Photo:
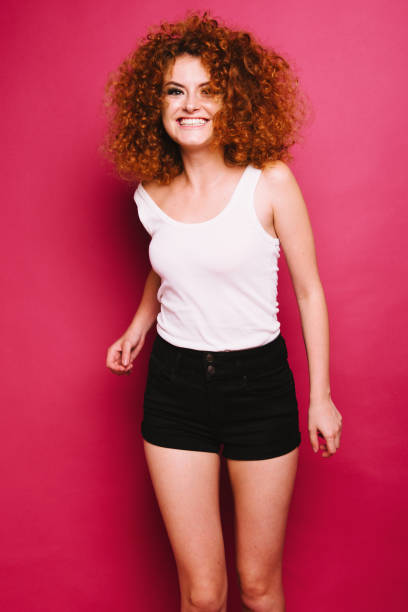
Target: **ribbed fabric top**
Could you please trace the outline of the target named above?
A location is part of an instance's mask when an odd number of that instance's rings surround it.
[[[260,346],[274,340],[280,334],[280,324],[277,318],[278,308],[277,291],[280,249],[280,240],[272,236],[261,225],[254,207],[254,191],[262,171],[249,164],[245,169],[228,203],[219,214],[207,221],[196,223],[185,223],[174,219],[165,213],[154,201],[140,183],[134,194],[140,220],[146,230],[150,234],[149,255],[151,266],[162,280],[156,297],[162,306],[156,321],[156,332],[167,341],[177,346],[200,350],[219,351],[236,350]]]

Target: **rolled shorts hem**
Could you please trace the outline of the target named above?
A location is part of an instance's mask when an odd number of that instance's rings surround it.
[[[301,445],[301,436],[300,431],[296,439],[284,446],[276,447],[272,450],[270,446],[266,447],[257,447],[253,448],[245,447],[239,448],[238,446],[235,451],[230,449],[228,444],[223,448],[221,454],[220,451],[221,442],[219,446],[209,446],[197,440],[196,442],[186,442],[175,437],[171,440],[162,438],[147,431],[147,428],[142,426],[141,432],[143,439],[150,443],[161,447],[182,450],[205,452],[215,453],[220,454],[227,459],[238,460],[264,460],[285,455]]]
[[[211,447],[202,443],[198,441],[194,443],[194,448],[191,442],[188,443],[179,439],[175,437],[170,441],[168,437],[165,439],[153,434],[146,430],[146,428],[142,426],[142,430],[141,431],[143,439],[152,444],[162,447],[183,450],[206,452],[219,453],[220,451],[219,447]]]
[[[296,440],[284,446],[277,448],[271,449],[271,447],[267,447],[262,450],[258,447],[253,449],[243,448],[237,451],[229,451],[227,447],[223,452],[223,456],[228,459],[237,460],[264,460],[281,456],[287,454],[301,445],[301,438],[300,433]]]

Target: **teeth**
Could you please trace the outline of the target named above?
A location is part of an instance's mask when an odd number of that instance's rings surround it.
[[[206,123],[207,121],[203,119],[180,119],[179,122],[182,125],[202,125]]]

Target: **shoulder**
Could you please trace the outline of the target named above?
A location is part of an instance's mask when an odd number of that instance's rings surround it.
[[[265,181],[274,185],[282,187],[288,186],[289,187],[295,183],[296,183],[295,177],[289,166],[284,162],[280,160],[277,160],[272,162],[267,162],[267,163],[262,172]]]
[[[140,184],[143,188],[153,200],[157,201],[161,201],[161,200],[166,198],[169,189],[169,185],[163,185],[154,180],[149,180],[147,181],[141,181]]]
[[[295,177],[292,171],[286,163],[280,160],[267,163],[262,172],[263,184],[267,197],[275,212],[282,207],[287,208],[291,203],[295,202],[299,203],[302,198],[301,190]]]

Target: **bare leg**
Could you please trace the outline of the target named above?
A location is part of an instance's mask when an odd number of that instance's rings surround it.
[[[145,455],[155,493],[176,561],[181,597],[181,612],[226,612],[227,586],[227,577],[224,547],[219,505],[219,486],[220,456],[215,453],[167,448],[151,444],[144,440]]]
[[[234,497],[235,515],[235,532],[237,556],[236,563],[244,612],[285,612],[285,601],[282,584],[282,560],[287,518],[298,464],[298,447],[287,454],[270,459],[255,461],[242,461],[227,459],[227,465]]]

